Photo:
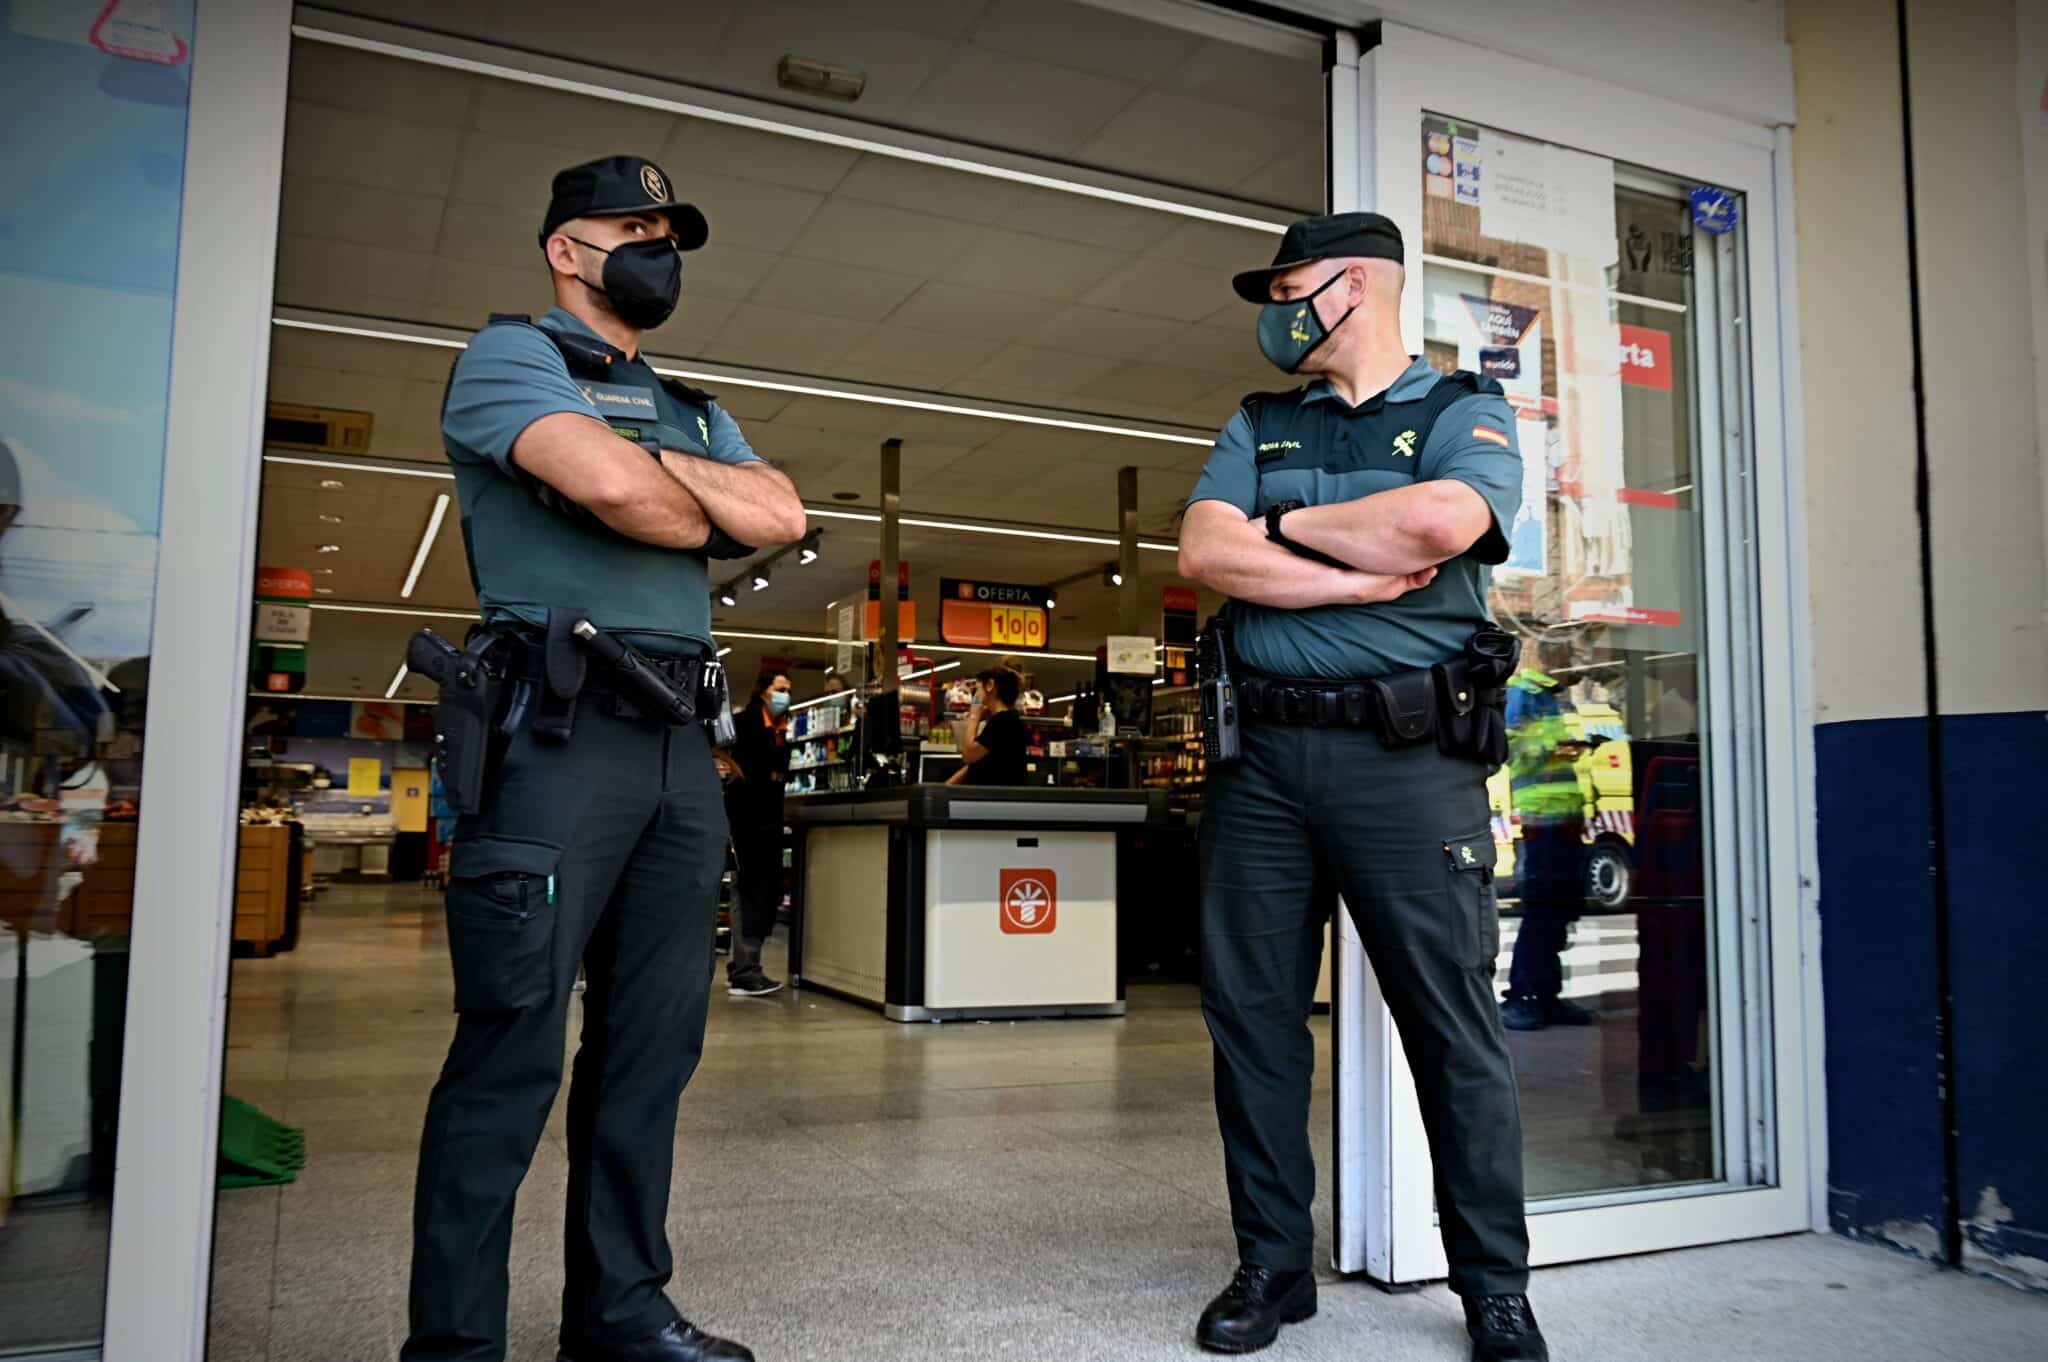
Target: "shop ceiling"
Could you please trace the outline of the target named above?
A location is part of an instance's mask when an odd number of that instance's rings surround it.
[[[1142,525],[1165,539],[1219,427],[1245,391],[1270,384],[1227,274],[1271,255],[1272,235],[302,39],[295,44],[277,282],[279,313],[365,330],[469,331],[491,311],[543,311],[551,299],[533,234],[554,169],[619,149],[650,153],[712,221],[712,245],[688,258],[680,312],[646,342],[663,365],[768,374],[777,387],[705,382],[815,506],[874,506],[882,439],[902,438],[905,512],[1114,531],[1116,467],[1139,465]],[[1079,4],[749,6],[675,73],[771,93],[776,60],[791,52],[867,71],[868,87],[853,112],[1130,173],[1148,158],[1173,182],[1242,197],[1246,211],[1277,222],[1320,196],[1321,86],[1316,66],[1143,24]],[[259,550],[264,561],[314,567],[325,603],[466,611],[473,606],[453,507],[409,597],[399,595],[444,479],[273,462],[267,464]],[[273,331],[271,400],[371,413],[370,458],[430,475],[444,467],[437,422],[452,349],[285,325]],[[903,537],[920,596],[934,600],[938,571],[1022,582],[1081,576],[1056,613],[1054,646],[1087,647],[1115,626],[1114,593],[1093,575],[1113,548],[910,528]],[[819,634],[827,602],[859,588],[879,540],[872,523],[822,518],[824,554],[813,567],[779,564],[771,587],[718,614],[729,630]],[[410,622],[402,617],[322,611],[309,689],[381,693]],[[783,390],[871,384],[945,405],[1009,404],[1089,423],[1179,433],[1181,440],[1150,440]],[[1265,64],[1256,90],[1216,89],[1222,55]],[[1171,575],[1171,554],[1146,553],[1147,601]],[[877,37],[933,29],[880,57]],[[879,11],[890,21],[851,25],[845,16]],[[1076,23],[1111,45],[1074,43]]]

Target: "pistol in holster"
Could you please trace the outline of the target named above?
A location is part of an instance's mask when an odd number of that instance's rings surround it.
[[[409,640],[406,662],[409,669],[434,681],[441,691],[434,713],[435,759],[448,803],[458,814],[475,814],[481,809],[490,770],[502,748],[498,719],[506,678],[501,636],[475,629],[460,650],[431,629],[422,629]]]
[[[1436,713],[1435,729],[1439,746],[1444,753],[1476,760],[1490,771],[1505,762],[1508,751],[1505,717],[1506,686],[1519,661],[1520,640],[1491,626],[1474,632],[1457,658],[1430,668]]]

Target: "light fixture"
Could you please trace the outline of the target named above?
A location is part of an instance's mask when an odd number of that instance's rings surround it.
[[[1106,585],[1113,587],[1120,587],[1123,583],[1123,576],[1119,567],[1112,565],[1105,567],[1103,574],[1103,580]]]
[[[798,550],[798,564],[807,566],[816,562],[820,555],[819,546],[822,532],[814,529],[800,544]]]
[[[401,663],[384,693],[384,698],[388,700],[394,697],[397,691],[407,677],[410,667],[405,663]]]
[[[751,571],[751,587],[753,591],[758,592],[765,590],[771,585],[772,579],[770,572],[764,567]]]
[[[729,582],[718,588],[717,597],[720,604],[726,607],[736,607],[738,598],[734,584]]]
[[[335,570],[330,567],[319,567],[312,570],[317,575],[329,576],[334,575]]]
[[[733,647],[730,645],[717,649],[716,658],[722,658],[729,654],[733,651]]]
[[[835,500],[848,502],[859,501],[861,493],[850,491],[839,491],[832,494]]]
[[[344,522],[341,516],[329,513],[319,513],[317,517],[321,522],[331,524],[340,524]]]
[[[317,552],[324,554],[331,554],[341,552],[341,546],[337,544],[322,544],[317,547]]]
[[[939,664],[932,667],[902,675],[901,680],[913,680],[958,668],[961,664],[956,660]]]
[[[322,490],[341,490],[345,488],[345,484],[342,480],[333,478],[321,479],[317,486]]]
[[[1049,590],[1044,601],[1043,607],[1045,611],[1050,612],[1056,608],[1057,600],[1056,595]]]
[[[441,527],[451,498],[447,493],[437,494],[435,503],[401,589],[401,598],[410,598],[429,553]]]
[[[777,82],[782,88],[850,103],[857,100],[864,90],[866,81],[865,73],[786,53],[777,64]]]
[[[315,593],[321,595],[333,595],[334,589],[330,587],[320,586],[314,588]]]

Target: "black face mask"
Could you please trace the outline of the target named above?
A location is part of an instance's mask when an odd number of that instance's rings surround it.
[[[680,252],[672,238],[625,243],[608,251],[579,238],[569,237],[574,242],[605,255],[601,289],[578,276],[578,281],[607,299],[620,320],[642,331],[656,328],[671,316],[679,300],[682,272]]]

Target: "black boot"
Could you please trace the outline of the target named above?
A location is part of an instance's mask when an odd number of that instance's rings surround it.
[[[1498,1294],[1463,1299],[1468,1331],[1473,1342],[1472,1362],[1548,1362],[1549,1353],[1526,1296],[1522,1294]]]
[[[1253,1352],[1271,1344],[1277,1338],[1281,1325],[1301,1322],[1316,1314],[1316,1281],[1309,1271],[1279,1272],[1246,1263],[1240,1266],[1228,1287],[1207,1306],[1197,1326],[1197,1343],[1210,1352],[1238,1354]]]
[[[571,1344],[565,1334],[557,1362],[754,1362],[754,1354],[742,1345],[708,1334],[687,1321],[679,1319],[654,1335],[625,1344],[602,1347],[583,1343]]]

